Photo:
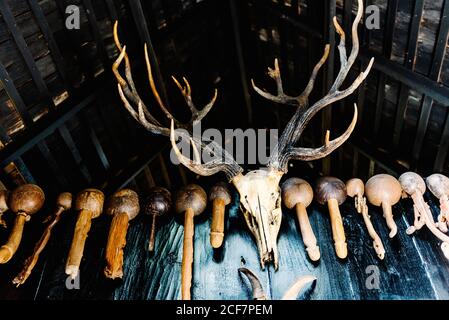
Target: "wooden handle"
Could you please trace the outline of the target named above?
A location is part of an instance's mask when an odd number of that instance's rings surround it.
[[[312,261],[318,261],[320,258],[320,251],[317,245],[317,240],[315,236],[309,220],[306,208],[303,203],[298,203],[295,207],[297,216],[304,244],[305,244],[307,253],[308,253],[309,257]]]
[[[224,237],[224,230],[225,208],[225,203],[223,199],[218,198],[213,200],[212,218],[210,236],[210,242],[213,248],[218,248],[222,245]]]
[[[59,207],[56,212],[50,224],[46,228],[43,234],[34,248],[32,255],[25,260],[24,265],[20,273],[13,279],[13,283],[18,287],[26,282],[26,281],[31,274],[35,266],[38,261],[40,254],[46,246],[50,238],[52,230],[59,221],[64,208]]]
[[[394,221],[393,216],[392,209],[391,205],[383,203],[382,204],[383,214],[385,219],[386,219],[387,226],[388,226],[390,230],[389,237],[392,238],[397,234],[397,227]]]
[[[104,270],[105,276],[110,279],[123,278],[123,249],[126,244],[126,236],[129,224],[129,216],[125,213],[121,213],[115,215],[112,220],[107,242],[106,251],[106,266]]]
[[[336,253],[339,258],[343,259],[347,257],[347,247],[345,234],[343,226],[342,218],[340,212],[338,203],[336,199],[331,199],[328,201],[328,205],[330,216],[333,236]]]
[[[157,216],[154,214],[153,213],[151,229],[150,234],[150,236],[148,248],[149,252],[153,252],[154,250],[155,240],[156,226],[157,220]]]
[[[193,218],[194,214],[193,210],[189,208],[185,211],[184,232],[183,253],[181,273],[181,286],[182,300],[191,300],[191,295],[190,291],[192,278],[193,250],[194,224]]]
[[[27,219],[26,215],[19,212],[15,220],[14,226],[10,234],[6,244],[0,247],[0,264],[7,263],[13,256],[17,250],[20,244],[22,237],[24,226]]]
[[[373,246],[376,253],[379,258],[379,259],[383,260],[385,255],[385,250],[382,242],[380,238],[374,228],[370,219],[370,217],[368,211],[368,207],[365,202],[362,207],[362,211],[361,211],[363,219],[369,234],[373,241]]]
[[[93,215],[91,211],[85,210],[81,210],[78,217],[73,238],[66,265],[65,273],[74,279],[78,276],[79,268],[83,254],[85,242],[89,231],[91,227],[91,220]]]

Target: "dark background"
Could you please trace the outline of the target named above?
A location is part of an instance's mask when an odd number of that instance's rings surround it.
[[[39,184],[47,194],[46,207],[27,224],[22,245],[13,260],[0,268],[0,297],[9,299],[130,298],[177,298],[181,233],[179,224],[170,220],[164,225],[166,242],[159,240],[160,254],[150,258],[144,250],[149,221],[142,216],[132,224],[128,241],[131,245],[125,264],[131,274],[122,284],[108,283],[102,278],[103,253],[109,222],[106,216],[94,224],[85,253],[82,291],[70,292],[65,289],[63,269],[76,217],[71,211],[58,227],[33,274],[23,288],[14,289],[10,283],[43,231],[42,221],[52,210],[55,197],[61,191],[77,192],[85,187],[99,187],[108,195],[120,187],[127,186],[144,195],[152,185],[165,185],[173,191],[198,178],[187,170],[170,162],[168,140],[148,133],[132,120],[121,105],[110,67],[118,54],[112,39],[112,25],[118,18],[120,36],[132,61],[135,81],[143,98],[156,110],[144,70],[143,43],[151,44],[156,54],[153,60],[158,86],[171,110],[179,119],[188,119],[187,108],[169,76],[187,76],[192,86],[194,99],[199,107],[208,102],[216,86],[220,93],[215,106],[203,123],[203,128],[283,128],[294,110],[265,101],[255,94],[250,85],[252,77],[260,87],[273,91],[274,84],[265,73],[275,57],[279,58],[286,92],[293,95],[301,92],[326,43],[335,44],[337,38],[330,20],[336,14],[348,35],[356,9],[356,1],[312,0],[221,0],[154,0],[150,1],[130,0],[0,0],[0,137],[1,183],[9,189],[26,182]],[[447,39],[449,30],[449,1],[367,0],[365,5],[376,4],[380,10],[380,30],[370,30],[360,27],[361,51],[348,80],[353,78],[373,55],[377,60],[366,82],[353,95],[322,112],[310,123],[300,144],[316,147],[322,143],[325,130],[330,129],[335,137],[346,128],[351,118],[353,102],[359,105],[359,121],[350,141],[326,159],[305,164],[294,162],[289,174],[313,179],[320,174],[332,174],[344,179],[355,176],[365,179],[381,171],[397,175],[411,169],[425,176],[435,172],[448,173],[449,122],[446,108],[449,104]],[[363,293],[364,278],[354,281],[351,272],[363,275],[365,265],[376,262],[361,223],[348,200],[345,226],[354,241],[364,239],[366,247],[343,266],[335,266],[328,226],[321,237],[328,240],[329,265],[323,262],[319,269],[330,284],[315,290],[315,298],[440,298],[442,258],[436,242],[417,242],[404,235],[407,219],[398,221],[403,238],[390,249],[397,257],[384,265],[387,282],[423,275],[414,285],[423,289],[417,290],[408,283],[390,286],[380,293]],[[220,273],[217,286],[227,279],[230,287],[217,295],[213,280],[201,281],[194,288],[195,298],[249,298],[236,272],[240,256],[257,271],[258,265],[254,245],[239,214],[228,222],[234,221],[226,245],[241,248],[235,252],[220,253],[223,262],[217,264],[207,245],[207,214],[197,232],[205,238],[197,244],[205,255],[195,260],[197,277],[201,277],[200,267],[207,266]],[[286,216],[279,241],[281,256],[289,256],[276,283],[273,270],[262,274],[273,297],[279,298],[296,271],[316,270],[307,261],[292,217]],[[329,88],[339,68],[338,56],[333,49],[327,65],[320,73],[311,100],[315,101]],[[81,15],[81,30],[67,30],[65,7],[78,4]],[[328,223],[323,207],[311,217],[315,230],[323,223]],[[342,279],[353,279],[354,287],[335,287]],[[399,218],[406,211],[411,222],[410,203],[398,208]],[[206,187],[223,176],[199,180]],[[0,240],[6,240],[8,232],[0,229]],[[381,214],[373,217],[381,227]],[[14,218],[10,213],[7,217],[10,226]],[[332,268],[339,270],[332,281]],[[208,282],[211,288],[201,286]]]

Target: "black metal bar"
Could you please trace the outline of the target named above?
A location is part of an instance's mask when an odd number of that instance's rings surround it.
[[[78,102],[73,105],[66,105],[62,106],[57,110],[38,122],[23,134],[7,145],[0,152],[0,166],[4,166],[11,162],[12,162],[34,146],[34,145],[48,136],[62,124],[72,117],[91,103],[95,98],[96,94],[94,93]]]
[[[91,0],[83,0],[83,3],[86,9],[86,12],[89,23],[97,46],[97,50],[99,50],[100,56],[102,61],[105,68],[109,68],[110,64],[111,64],[104,44],[99,28],[97,23],[97,19],[95,14]]]
[[[113,0],[105,0],[110,16],[112,21],[114,22],[118,20],[118,14],[114,3]]]
[[[442,172],[447,157],[449,146],[449,117],[446,117],[446,122],[443,131],[442,136],[440,141],[440,145],[438,151],[434,165],[434,171],[437,172]]]
[[[5,1],[0,1],[0,11],[7,26],[9,30],[12,35],[17,46],[22,55],[33,80],[37,87],[41,95],[45,98],[49,97],[50,95],[47,87],[37,67],[33,57],[26,43],[20,30],[18,29],[16,21],[7,2]]]
[[[238,19],[238,15],[236,7],[235,0],[229,0],[230,9],[232,24],[234,39],[235,46],[237,55],[237,59],[239,67],[240,79],[243,91],[248,121],[251,126],[252,123],[252,109],[251,96],[249,92],[247,77],[246,67],[244,59],[241,39],[240,28]]]
[[[6,69],[1,62],[0,65],[0,81],[2,85],[21,117],[25,125],[25,126],[29,127],[33,124],[33,120],[30,115],[27,109],[25,104],[22,99]]]
[[[410,30],[408,38],[408,46],[406,54],[405,64],[404,64],[406,68],[413,70],[417,47],[419,30],[424,6],[424,0],[417,0],[415,3],[413,13],[413,18],[411,23]],[[393,134],[393,146],[396,147],[399,145],[401,133],[403,125],[409,94],[409,88],[400,83],[399,97],[398,101],[398,105],[395,117],[394,131]]]
[[[63,124],[58,129],[61,136],[69,150],[76,164],[87,183],[90,184],[92,180],[92,178],[89,172],[89,171],[84,163],[79,151],[74,141],[70,132],[65,124]]]
[[[169,101],[167,93],[166,88],[159,65],[158,61],[153,45],[150,35],[148,27],[143,10],[142,5],[140,0],[129,0],[130,8],[131,6],[132,15],[136,24],[142,42],[147,44],[147,48],[149,53],[150,62],[152,65],[154,76],[160,94],[162,99],[168,107],[169,105]]]
[[[55,179],[59,184],[61,187],[66,188],[68,187],[68,182],[63,173],[59,165],[55,159],[54,158],[45,140],[42,140],[36,145],[41,154],[44,158],[48,165]]]
[[[36,0],[28,0],[31,9],[41,30],[43,35],[46,40],[57,69],[60,76],[66,85],[70,86],[70,83],[68,83],[67,73],[64,60],[62,55],[56,42],[53,36],[53,33],[50,27],[43,11],[41,7]]]

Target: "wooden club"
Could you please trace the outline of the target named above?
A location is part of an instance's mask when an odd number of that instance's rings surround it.
[[[75,203],[75,208],[79,213],[75,228],[73,239],[66,264],[65,273],[74,279],[78,276],[80,265],[84,250],[85,243],[91,226],[91,220],[100,216],[103,210],[104,198],[104,194],[100,190],[94,189],[85,189],[77,195]]]
[[[223,182],[219,182],[210,189],[209,196],[209,200],[212,201],[212,216],[210,236],[210,243],[213,248],[218,248],[222,245],[224,238],[225,209],[225,208],[231,201],[231,195],[229,190],[227,184]]]
[[[39,257],[41,253],[45,248],[51,236],[52,230],[60,220],[62,213],[70,209],[72,205],[72,193],[64,192],[59,195],[56,201],[56,209],[54,213],[53,217],[48,217],[52,220],[47,226],[43,234],[38,242],[34,248],[32,255],[25,260],[24,265],[21,272],[13,279],[13,283],[18,287],[26,282],[31,273],[38,261]]]
[[[329,211],[336,254],[341,259],[346,258],[348,253],[346,239],[342,219],[340,212],[339,207],[346,199],[347,195],[346,186],[343,181],[333,177],[322,177],[317,182],[315,191],[316,199],[319,203],[323,205],[327,203]]]
[[[6,244],[0,247],[0,264],[7,263],[13,256],[19,247],[22,237],[25,222],[29,220],[31,215],[32,215],[41,209],[45,200],[45,195],[41,188],[36,185],[30,184],[26,184],[16,188],[9,196],[9,207],[11,211],[17,214],[13,227]]]
[[[318,261],[320,258],[320,250],[317,241],[310,223],[306,209],[311,203],[313,199],[313,189],[307,181],[299,178],[291,178],[282,183],[282,198],[285,206],[289,209],[295,209],[303,240],[309,257],[313,261]]]
[[[207,201],[207,193],[199,186],[194,184],[190,184],[180,190],[177,194],[175,202],[175,209],[178,214],[184,214],[184,233],[183,252],[181,278],[181,284],[182,300],[191,300],[191,294],[190,289],[191,287],[192,273],[193,255],[194,245],[193,241],[194,235],[194,217],[202,213],[206,207]]]
[[[105,210],[107,215],[109,215],[113,217],[111,222],[106,249],[106,266],[104,270],[105,276],[110,279],[123,278],[123,250],[126,244],[126,236],[129,225],[129,221],[133,220],[138,214],[140,210],[138,194],[131,189],[124,189],[115,193],[108,199]]]

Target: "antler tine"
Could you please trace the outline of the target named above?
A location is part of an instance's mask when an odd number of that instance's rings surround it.
[[[310,94],[313,89],[316,78],[318,73],[320,69],[324,64],[328,57],[330,50],[330,46],[326,45],[323,55],[319,62],[315,65],[308,83],[305,89],[300,95],[295,97],[287,95],[284,93],[280,70],[279,66],[278,59],[275,59],[274,65],[274,69],[268,68],[269,72],[268,73],[270,77],[276,81],[277,89],[277,95],[271,94],[262,90],[256,86],[253,79],[251,79],[252,86],[257,93],[266,99],[281,104],[285,104],[300,107],[307,105],[308,98]]]
[[[370,61],[366,69],[360,73],[350,86],[343,90],[339,90],[357,57],[359,49],[359,43],[357,31],[358,26],[363,14],[363,0],[358,0],[358,8],[357,15],[352,26],[352,49],[349,58],[347,58],[345,43],[345,34],[335,17],[334,24],[336,31],[340,36],[340,42],[338,47],[341,65],[337,77],[328,93],[322,98],[306,109],[302,108],[298,108],[294,115],[287,125],[277,145],[270,156],[269,167],[270,167],[286,172],[289,159],[311,160],[315,160],[326,156],[341,145],[348,139],[354,128],[357,118],[357,110],[356,108],[354,118],[349,127],[343,135],[319,148],[315,149],[305,148],[294,148],[294,146],[299,139],[306,126],[316,113],[325,107],[352,94],[366,78],[370,71],[374,62],[373,57]]]
[[[207,145],[201,141],[198,141],[183,130],[174,130],[174,120],[171,121],[170,136],[170,141],[179,161],[190,170],[199,175],[204,176],[209,176],[217,173],[223,171],[230,180],[235,176],[243,171],[243,170],[228,153],[213,141],[209,141],[209,144]],[[183,155],[176,144],[175,134],[183,139],[187,139],[192,146],[195,160],[192,160]],[[203,151],[215,155],[215,159],[206,163],[201,163],[199,151],[196,144],[200,144]]]
[[[200,110],[197,109],[193,102],[191,94],[191,88],[189,83],[187,79],[183,76],[183,81],[185,84],[185,88],[173,75],[172,78],[175,83],[183,96],[186,103],[191,111],[192,115],[190,122],[194,124],[202,120],[208,113],[214,105],[216,101],[218,95],[218,91],[216,88],[214,91],[214,95],[211,99],[209,103]]]
[[[292,148],[287,151],[286,155],[287,160],[292,159],[306,161],[310,161],[319,159],[325,157],[341,146],[350,136],[354,129],[357,121],[358,113],[357,106],[358,105],[354,104],[354,115],[352,120],[349,126],[344,133],[337,138],[331,141],[329,140],[330,134],[329,129],[326,133],[324,145],[318,148]]]
[[[126,46],[122,46],[119,39],[118,34],[118,21],[116,21],[114,25],[113,33],[114,41],[116,46],[120,52],[119,56],[114,63],[112,67],[112,70],[117,80],[121,86],[127,98],[137,105],[139,101],[143,104],[144,108],[145,115],[153,122],[159,125],[159,122],[153,117],[140,97],[138,93],[132,76],[130,60],[126,52]],[[118,69],[121,64],[124,58],[125,60],[125,72],[126,82],[119,73]]]

